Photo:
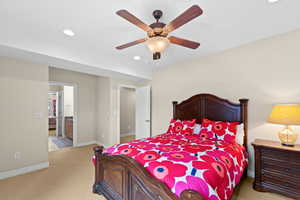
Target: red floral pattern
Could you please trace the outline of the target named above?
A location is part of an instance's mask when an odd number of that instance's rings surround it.
[[[154,161],[155,162],[151,162],[147,168],[150,173],[158,179],[164,182],[171,188],[174,186],[175,182],[175,177],[181,177],[185,175],[187,170],[187,168],[185,165],[179,164],[174,164],[173,162],[169,161],[164,161],[160,162]]]
[[[154,161],[160,158],[161,156],[161,155],[154,151],[147,151],[143,153],[142,153],[135,157],[135,158],[140,164],[145,165],[146,162]]]
[[[209,137],[199,137],[199,134],[192,134],[184,135],[181,133],[167,133],[154,137],[137,140],[128,143],[116,145],[105,150],[105,153],[116,155],[121,154],[131,157],[145,167],[154,177],[163,182],[179,197],[181,192],[187,189],[191,189],[200,193],[205,199],[216,200],[231,199],[235,187],[239,182],[242,176],[244,170],[248,163],[247,154],[243,146],[236,143],[229,143],[223,140],[219,140],[209,136],[218,134],[212,132],[207,122],[206,131],[201,132]],[[234,126],[227,125],[227,129],[234,130]],[[221,130],[217,133],[221,134]]]
[[[194,145],[188,145],[184,146],[184,149],[182,150],[192,153],[204,152],[208,150],[210,150],[213,148],[210,146],[205,146],[196,144]]]
[[[189,162],[193,160],[197,160],[197,157],[195,156],[191,156],[190,153],[184,152],[170,152],[168,153],[164,153],[163,156],[167,157],[168,161],[169,160],[180,162],[185,162],[185,163]]]
[[[125,146],[120,146],[115,153],[112,154],[121,154],[132,157],[133,156],[134,156],[140,152],[140,151],[133,147],[131,147],[128,145],[123,145]]]
[[[201,127],[202,127],[202,129],[199,135],[207,139],[208,138],[213,138],[226,141],[226,142],[233,143],[236,141],[237,127],[239,123],[240,122],[226,122],[216,121],[212,121],[208,119],[203,119]],[[200,134],[202,133],[203,135]]]
[[[184,135],[189,135],[193,133],[195,124],[196,124],[196,120],[195,119],[190,121],[184,120],[186,121],[177,120],[173,120],[173,118],[170,122],[170,124],[167,133],[180,133]]]
[[[157,149],[160,151],[165,152],[178,151],[181,150],[177,147],[179,146],[174,145],[158,145]]]
[[[200,138],[205,139],[213,139],[214,137],[214,136],[213,132],[208,130],[209,129],[204,128],[202,130],[201,128],[200,134]]]
[[[217,192],[220,198],[223,199],[228,199],[226,198],[225,198],[226,194],[225,192],[226,187],[229,183],[228,177],[226,173],[227,171],[225,166],[222,162],[217,159],[215,159],[212,157],[205,155],[200,158],[204,161],[194,161],[193,163],[193,167],[197,168],[195,169],[205,170],[203,173],[204,178],[206,182],[210,184]]]
[[[131,145],[137,148],[144,150],[150,150],[156,146],[157,145],[151,144],[148,142],[132,142]]]

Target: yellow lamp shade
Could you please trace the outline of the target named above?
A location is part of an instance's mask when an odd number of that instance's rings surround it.
[[[268,122],[276,124],[289,125],[300,125],[300,105],[298,104],[280,104],[274,106],[268,120]]]
[[[282,145],[289,146],[294,146],[298,137],[298,134],[294,133],[290,126],[291,125],[300,125],[300,105],[298,104],[281,104],[279,105],[275,105],[273,108],[268,120],[268,122],[276,124],[280,124],[285,125],[284,129],[278,133],[279,138],[282,144]]]

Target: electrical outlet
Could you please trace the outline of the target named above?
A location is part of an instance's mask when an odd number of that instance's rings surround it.
[[[19,160],[21,157],[21,152],[15,152],[14,156],[15,160]]]

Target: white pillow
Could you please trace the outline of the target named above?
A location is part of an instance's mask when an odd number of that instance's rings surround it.
[[[201,129],[201,125],[196,123],[194,127],[193,133],[196,134],[200,134]]]
[[[243,145],[244,141],[244,134],[245,136],[244,131],[244,124],[239,124],[237,127],[237,131],[236,140],[238,144]]]

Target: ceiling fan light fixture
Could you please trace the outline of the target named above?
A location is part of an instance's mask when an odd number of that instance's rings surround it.
[[[157,37],[152,37],[147,39],[146,43],[149,49],[152,53],[161,53],[169,46],[170,42],[168,38],[159,36],[155,36]]]

